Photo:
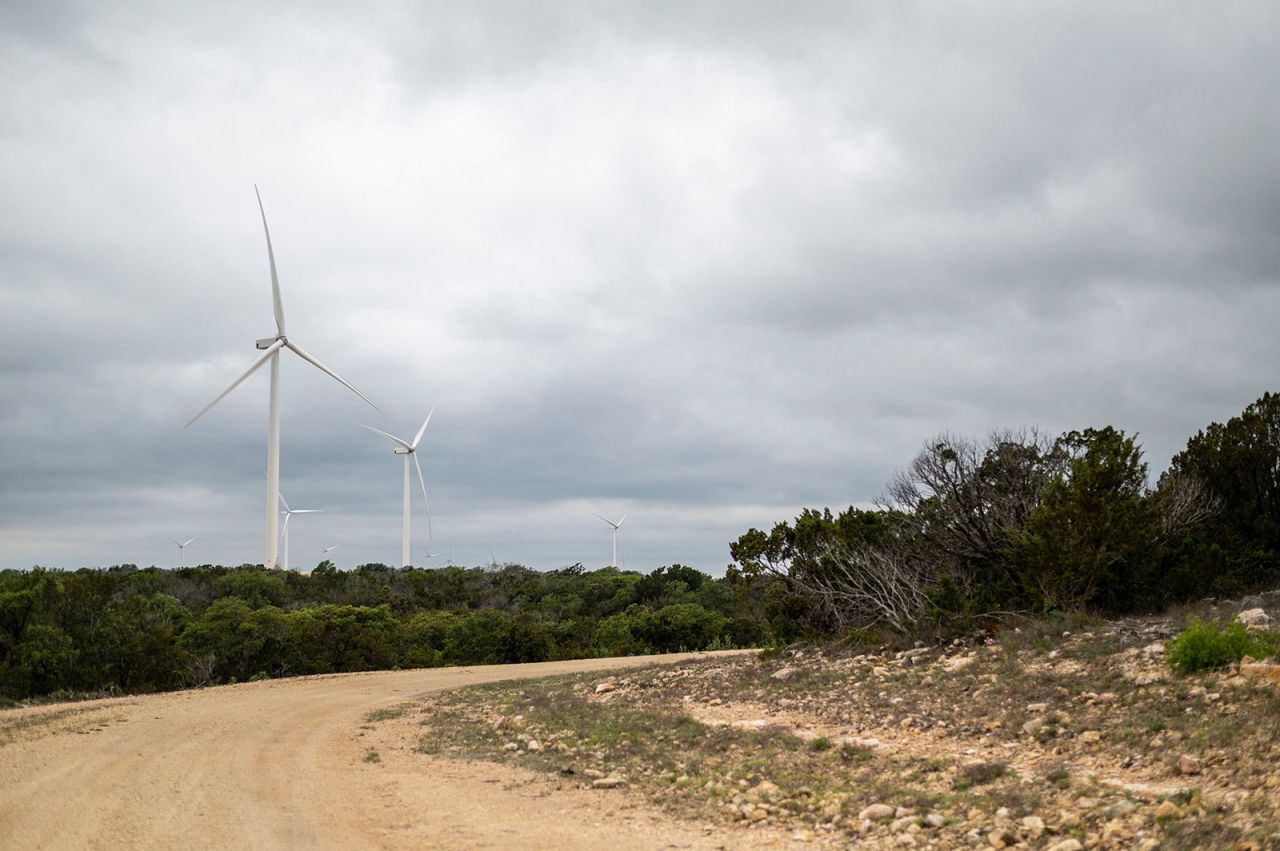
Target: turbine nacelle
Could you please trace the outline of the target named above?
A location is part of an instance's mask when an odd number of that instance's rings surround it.
[[[264,350],[269,348],[279,340],[284,340],[283,335],[278,337],[263,338],[256,341],[255,345],[258,350]]]

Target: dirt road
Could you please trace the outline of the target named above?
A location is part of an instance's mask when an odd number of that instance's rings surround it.
[[[372,732],[360,730],[365,713],[429,692],[489,681],[676,661],[698,654],[342,675],[261,682],[166,694],[0,712],[0,849],[70,848],[716,848],[727,841],[696,825],[676,821],[631,801],[622,793],[556,788],[557,781],[498,766],[437,761],[412,752],[404,741],[381,743],[377,763],[368,758]]]

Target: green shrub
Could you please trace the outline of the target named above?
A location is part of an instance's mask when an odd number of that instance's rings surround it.
[[[1280,641],[1276,635],[1267,633],[1251,636],[1244,625],[1235,619],[1226,625],[1225,629],[1220,629],[1216,623],[1193,619],[1191,625],[1175,638],[1166,643],[1166,661],[1170,668],[1180,673],[1189,674],[1223,667],[1246,656],[1260,658],[1275,654]]]

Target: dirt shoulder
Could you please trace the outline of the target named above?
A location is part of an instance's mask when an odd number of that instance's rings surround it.
[[[383,738],[365,718],[439,691],[499,680],[610,670],[691,659],[695,655],[356,674],[262,682],[160,695],[0,711],[0,848],[333,847],[414,848],[715,848],[724,844],[710,831],[646,804],[626,801],[603,803],[598,795],[557,788],[547,777],[520,768],[431,759]]]
[[[566,790],[602,792],[731,832],[730,848],[765,830],[810,847],[1280,848],[1280,695],[1276,687],[1231,670],[1189,677],[1172,675],[1163,661],[1164,642],[1176,628],[1167,621],[1059,622],[1006,631],[990,642],[864,653],[836,650],[718,659],[611,676],[579,674],[536,683],[493,685],[440,694],[401,709],[396,719],[369,718],[369,727],[396,722],[403,742],[435,757],[468,758],[545,772]]]

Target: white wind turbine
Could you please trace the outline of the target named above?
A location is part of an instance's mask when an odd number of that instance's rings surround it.
[[[413,440],[409,442],[374,427],[361,423],[356,424],[391,440],[396,446],[393,453],[404,456],[403,483],[402,533],[402,551],[401,566],[411,566],[410,540],[411,482],[409,459],[413,459],[423,494],[428,526],[428,541],[431,536],[431,526],[429,505],[424,479],[416,453],[419,444],[424,435],[434,410],[433,406]]]
[[[341,546],[341,544],[337,544],[327,547],[321,545],[322,552],[327,555]]]
[[[277,565],[278,528],[280,416],[279,403],[279,354],[282,349],[287,348],[349,389],[381,413],[377,406],[352,385],[313,357],[286,336],[281,294],[270,236],[260,196],[255,185],[267,243],[277,336],[258,340],[255,344],[262,353],[245,372],[187,423],[184,428],[189,427],[269,360],[271,365],[267,451],[266,526],[264,567],[271,568]]]
[[[199,536],[195,536],[184,542],[180,542],[175,539],[171,539],[178,547],[180,551],[180,567],[185,567],[185,560],[184,553],[185,547],[197,540]]]
[[[617,567],[618,532],[628,515],[624,514],[622,518],[616,523],[601,515],[591,512],[593,515],[607,523],[612,527],[612,543],[613,545],[611,566]]]
[[[284,506],[280,514],[284,519],[281,532],[283,543],[281,565],[285,570],[289,570],[289,520],[293,514],[316,513],[322,513],[323,509],[291,509],[283,494],[278,494],[280,503]]]

